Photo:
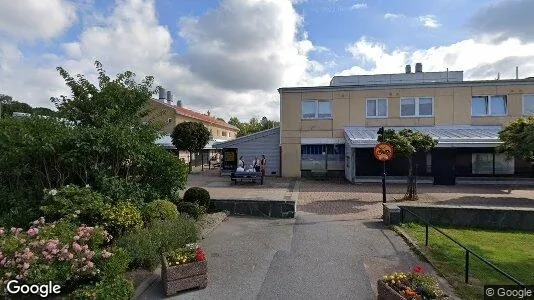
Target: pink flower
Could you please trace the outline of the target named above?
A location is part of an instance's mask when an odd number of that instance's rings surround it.
[[[23,264],[23,268],[21,269],[26,270],[30,267],[30,264],[26,262]]]
[[[94,252],[92,251],[85,251],[85,253],[84,253],[87,259],[90,259],[88,260],[92,259],[93,255],[94,257]]]
[[[90,261],[87,262],[87,267],[90,269],[94,267],[94,263]]]
[[[28,236],[33,237],[37,235],[39,231],[37,228],[30,228],[27,232]]]
[[[102,253],[102,257],[104,258],[108,258],[112,256],[114,254],[105,250],[103,250]]]
[[[5,231],[3,227],[0,227],[0,235],[4,235]]]
[[[68,259],[71,259],[71,261],[74,257],[75,256],[71,253],[68,254]]]
[[[34,256],[33,252],[30,251],[26,251],[22,256],[22,257],[24,260],[28,260],[32,258]]]
[[[77,235],[73,237],[73,239],[74,241],[78,241],[80,238],[81,237]]]
[[[50,251],[51,252],[55,249],[57,248],[57,243],[56,245],[55,241],[50,241],[46,243],[46,250]]]
[[[79,252],[81,252],[83,249],[83,247],[77,243],[75,242],[72,244],[74,251]]]

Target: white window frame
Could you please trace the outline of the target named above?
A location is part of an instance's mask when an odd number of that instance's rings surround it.
[[[507,116],[509,111],[509,108],[508,95],[472,95],[471,98],[470,106],[471,110],[471,117],[500,117]],[[487,97],[488,101],[488,107],[487,111],[488,113],[484,115],[473,115],[473,106],[472,102],[474,97]],[[497,114],[491,114],[492,110],[491,109],[491,98],[494,97],[501,97],[504,96],[506,101],[505,100],[506,109],[505,114],[501,114],[495,115]]]
[[[435,99],[434,97],[426,96],[423,96],[419,97],[401,97],[399,103],[399,116],[402,118],[433,118],[435,114]],[[427,99],[431,99],[432,103],[432,114],[430,115],[420,115],[419,112],[419,100],[422,98]],[[415,99],[415,113],[414,115],[404,116],[402,114],[402,101],[405,100],[409,100],[411,99]]]
[[[387,98],[366,98],[366,106],[365,108],[366,118],[388,118],[389,112],[389,99]],[[384,116],[379,116],[378,113],[378,100],[385,100],[386,102],[386,115]],[[370,101],[375,101],[376,105],[375,107],[376,107],[375,115],[371,116],[367,114],[368,110],[367,109],[369,100]]]
[[[320,99],[316,100],[312,99],[306,99],[301,101],[301,119],[303,120],[307,120],[326,119],[333,119],[333,105],[332,100],[324,99]],[[302,110],[302,106],[304,102],[315,102],[315,116],[313,117],[303,117]],[[319,117],[319,102],[329,102],[330,106],[330,116],[328,117]]]
[[[524,94],[522,97],[522,115],[526,116],[533,115],[534,115],[534,114],[527,114],[525,108],[525,97],[529,96],[534,98],[534,94]]]

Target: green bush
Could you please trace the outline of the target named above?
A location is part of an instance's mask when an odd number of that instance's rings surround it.
[[[177,203],[178,211],[181,213],[186,214],[190,217],[196,220],[198,220],[202,215],[206,213],[206,208],[196,203],[188,202],[180,201],[182,202]]]
[[[88,285],[74,291],[70,296],[71,299],[82,300],[129,300],[133,297],[135,290],[133,283],[121,277],[116,277],[99,282],[93,285]]]
[[[210,202],[210,196],[209,192],[205,189],[200,187],[190,187],[184,194],[183,201],[188,202],[197,203],[197,204],[206,208],[209,208]]]
[[[116,277],[117,276],[121,276],[126,273],[131,259],[130,258],[125,250],[116,246],[109,251],[114,254],[109,257],[107,257],[101,253],[99,257],[95,258],[95,265],[101,270],[100,276],[105,280]]]
[[[144,222],[147,224],[157,220],[164,220],[173,219],[178,216],[178,211],[176,205],[169,201],[165,200],[156,200],[147,204],[143,208],[142,214]]]
[[[196,242],[197,238],[197,232],[193,221],[178,215],[178,217],[171,220],[157,221],[146,227],[139,230],[128,233],[117,240],[117,245],[125,250],[131,259],[130,267],[135,268],[139,267],[153,270],[160,262],[160,253],[169,249],[184,248],[186,244]]]
[[[117,236],[121,236],[125,233],[129,231],[142,228],[143,222],[141,214],[139,210],[132,203],[128,202],[121,202],[116,205],[106,205],[106,208],[104,212],[104,220],[106,228],[113,235]]]
[[[58,220],[65,217],[71,218],[75,213],[80,224],[84,224],[91,225],[102,224],[103,214],[105,207],[105,199],[101,194],[88,187],[80,187],[68,185],[58,190],[55,189],[45,190],[43,206],[41,206],[41,209],[48,221]]]

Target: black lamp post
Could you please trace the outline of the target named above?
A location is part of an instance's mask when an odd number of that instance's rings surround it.
[[[382,202],[385,203],[386,203],[386,172],[385,161],[382,161],[383,165],[382,184],[382,195],[383,193]],[[384,127],[380,127],[377,132],[378,135],[380,136],[384,134]]]

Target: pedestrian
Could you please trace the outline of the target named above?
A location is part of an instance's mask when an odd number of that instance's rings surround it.
[[[260,169],[263,177],[264,175],[265,177],[266,168],[267,164],[265,155],[262,155],[262,158],[260,162]]]
[[[238,166],[244,170],[245,168],[245,163],[243,159],[243,156],[240,156],[239,163],[239,165]]]
[[[255,172],[260,172],[260,159],[259,161],[258,156],[256,156],[253,163],[253,167]]]

